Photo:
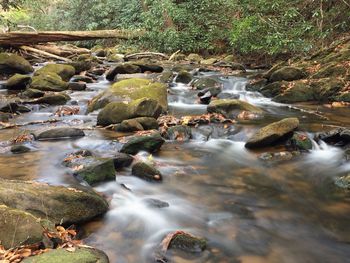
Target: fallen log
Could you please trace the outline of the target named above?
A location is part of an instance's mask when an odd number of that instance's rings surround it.
[[[40,50],[56,55],[60,57],[69,57],[73,55],[87,54],[91,53],[89,49],[74,47],[76,46],[66,45],[61,45],[59,46],[55,44],[51,43],[48,43],[44,45],[34,45],[33,47],[39,50]]]
[[[50,42],[71,41],[91,40],[96,39],[118,38],[121,39],[131,39],[136,38],[143,35],[143,31],[133,31],[111,30],[99,30],[97,31],[49,31],[27,32],[23,32],[15,31],[17,32],[0,33],[0,46],[19,46],[32,45],[42,43]]]
[[[125,56],[125,59],[138,59],[145,58],[160,57],[164,59],[168,59],[168,56],[166,54],[154,52],[140,52],[142,53],[138,53],[130,54]]]
[[[20,49],[31,53],[37,54],[41,56],[43,56],[47,58],[52,58],[61,61],[68,62],[68,63],[73,61],[67,58],[61,57],[54,54],[49,53],[45,51],[40,50],[32,47],[26,46],[20,46]]]

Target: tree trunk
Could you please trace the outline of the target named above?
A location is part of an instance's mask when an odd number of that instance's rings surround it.
[[[95,39],[116,38],[123,39],[130,39],[138,37],[144,33],[141,31],[132,31],[110,30],[100,30],[98,31],[55,31],[21,32],[16,32],[0,33],[0,46],[15,46],[30,45],[49,42],[70,41],[92,40]]]

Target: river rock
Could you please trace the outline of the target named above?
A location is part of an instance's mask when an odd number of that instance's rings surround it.
[[[74,91],[81,91],[86,90],[87,86],[85,83],[77,82],[71,82],[69,83],[68,84],[68,89]]]
[[[272,73],[269,79],[270,82],[283,81],[292,81],[301,79],[306,77],[305,71],[295,67],[287,66],[288,67],[283,67],[279,69]]]
[[[3,105],[0,103],[0,112],[7,113],[26,113],[31,111],[31,109],[20,103],[15,102],[11,102]]]
[[[284,151],[280,152],[267,152],[260,155],[259,154],[259,159],[270,162],[277,162],[288,161],[293,159],[298,156],[300,156],[300,152],[298,151],[293,151],[291,152],[287,151]]]
[[[110,181],[115,179],[115,175],[114,160],[110,158],[101,158],[90,156],[82,156],[78,153],[76,154],[70,155],[62,164],[73,169],[73,173],[77,178],[86,182],[90,185],[94,185],[101,182]]]
[[[167,87],[164,83],[153,82],[147,79],[142,79],[134,78],[120,81],[116,83],[110,88],[100,94],[94,98],[89,105],[88,110],[90,112],[104,107],[111,102],[130,101],[144,98],[153,99],[157,101],[162,107],[164,111],[166,110],[168,105],[167,98]]]
[[[109,263],[108,256],[102,251],[92,248],[84,248],[78,247],[72,252],[62,248],[58,249],[51,250],[42,254],[37,255],[26,258],[21,262],[25,263],[59,263],[63,262],[68,263]]]
[[[126,143],[125,143],[120,151],[124,153],[131,154],[133,155],[138,153],[140,151],[146,151],[152,153],[159,151],[164,142],[165,142],[158,132],[148,135],[137,136],[132,138]]]
[[[122,132],[128,132],[143,131],[144,129],[143,127],[137,120],[133,119],[127,119],[129,120],[124,120],[119,124],[116,125],[114,129],[115,131]]]
[[[262,128],[257,132],[249,139],[245,145],[246,148],[254,148],[270,146],[275,144],[286,139],[287,139],[293,135],[293,131],[298,128],[299,124],[299,120],[296,118],[287,118],[280,121],[272,123]]]
[[[340,188],[348,190],[350,190],[350,174],[347,175],[339,177],[336,179],[335,180],[335,185]]]
[[[206,93],[202,92],[198,93],[197,96],[199,97],[200,101],[201,104],[205,104],[206,105],[210,104],[211,100],[213,96],[209,90],[205,92]]]
[[[85,134],[83,130],[75,128],[65,127],[63,128],[55,128],[44,131],[35,136],[36,140],[52,140],[57,139],[72,138],[76,138],[85,136]]]
[[[180,83],[187,84],[191,82],[192,80],[192,74],[187,71],[183,70],[179,72],[175,79],[175,82]]]
[[[143,201],[148,207],[153,208],[159,208],[157,209],[169,207],[169,203],[156,199],[150,198],[145,198]]]
[[[15,247],[22,245],[28,245],[37,243],[43,241],[43,227],[40,219],[36,217],[29,213],[1,204],[0,207],[0,234],[0,243],[7,249]]]
[[[349,143],[350,143],[350,129],[343,128],[339,128],[330,131],[317,133],[315,136],[315,140],[317,141],[321,140],[327,143],[332,144],[345,145]]]
[[[33,100],[27,103],[34,104],[39,104],[58,105],[63,105],[67,103],[71,98],[67,94],[61,93],[49,93],[51,94],[46,94],[46,95],[37,99]]]
[[[99,195],[92,190],[82,186],[74,187],[53,186],[43,183],[23,181],[7,180],[0,179],[0,203],[12,208],[18,209],[30,213],[39,218],[47,219],[56,224],[64,224],[62,225],[75,224],[85,222],[105,213],[108,209],[108,203]]]
[[[160,172],[151,164],[146,162],[138,162],[132,166],[132,175],[136,176],[147,181],[153,181],[158,182],[162,180],[162,176]]]
[[[192,85],[195,89],[200,90],[206,89],[208,88],[212,88],[221,89],[222,86],[220,82],[217,80],[213,78],[206,77],[204,78],[196,79],[193,83]]]
[[[259,108],[247,102],[235,99],[220,99],[211,102],[206,110],[210,113],[218,113],[222,114],[227,117],[231,117],[229,116],[235,111],[248,111],[261,114],[263,111]]]
[[[198,253],[202,252],[206,249],[207,245],[207,241],[203,238],[197,237],[184,232],[179,232],[174,234],[171,240],[169,245],[169,249],[174,249],[183,251],[189,253]]]
[[[165,135],[165,138],[169,140],[186,141],[190,140],[192,136],[190,127],[185,125],[179,125],[175,126],[169,127]]]
[[[203,60],[203,59],[200,55],[193,53],[192,53],[187,56],[187,60],[194,63],[201,63],[199,62]]]
[[[29,98],[39,98],[44,96],[45,94],[45,92],[35,89],[27,88],[29,89],[27,89],[23,92],[20,94],[24,97]]]
[[[208,58],[210,59],[205,59],[200,61],[201,66],[202,65],[206,65],[207,66],[215,64],[217,61],[217,59],[215,58]]]
[[[308,151],[312,150],[313,147],[311,139],[307,136],[307,134],[295,132],[292,137],[290,141],[290,146],[294,149],[304,151]]]
[[[291,103],[300,102],[313,101],[315,98],[314,93],[314,89],[309,85],[301,81],[297,81],[295,82],[291,82],[286,85],[288,86],[281,86],[280,89],[280,94],[279,94],[273,98],[274,101],[284,103]]]
[[[28,147],[23,145],[13,145],[10,150],[13,154],[20,154],[25,153],[30,151],[32,150]]]
[[[158,78],[159,81],[163,83],[169,83],[167,84],[171,83],[174,77],[174,73],[173,72],[169,70],[164,70],[166,71],[163,71],[161,75]]]
[[[58,92],[63,91],[68,89],[68,83],[62,80],[62,78],[58,75],[55,73],[50,72],[46,73],[43,73],[39,75],[33,77],[32,81],[30,85],[30,88],[39,90],[44,91],[51,91]]]
[[[16,74],[7,80],[5,87],[9,90],[23,90],[27,88],[31,81],[31,76],[27,75]]]
[[[114,80],[116,75],[119,74],[128,74],[141,73],[141,68],[138,66],[132,63],[128,62],[124,63],[121,63],[117,65],[113,68],[107,72],[106,77],[107,80],[112,81]]]
[[[117,124],[122,122],[122,121],[138,117],[147,117],[158,118],[163,110],[162,108],[156,100],[145,98],[141,98],[143,99],[138,99],[133,101],[129,103],[118,102],[114,102],[110,103],[99,112],[97,119],[97,125],[107,126],[111,124]],[[129,126],[124,123],[126,128],[130,128],[132,123],[128,122]],[[137,127],[137,121],[132,121],[135,125],[132,127]]]
[[[134,159],[133,158],[133,157],[128,154],[122,153],[117,153],[113,156],[114,168],[117,170],[126,167],[130,166]]]
[[[15,54],[5,53],[0,53],[0,71],[1,73],[10,74],[16,73],[25,74],[31,73],[35,70],[33,68],[27,60]]]
[[[337,62],[333,62],[328,64],[327,64],[322,68],[314,74],[311,77],[315,79],[326,78],[332,77],[336,78],[340,76],[345,76],[345,75],[347,72],[347,67]]]
[[[63,81],[69,81],[75,74],[75,69],[74,67],[70,65],[60,64],[48,64],[38,70],[34,73],[35,76],[44,75],[51,74],[49,73],[54,73],[60,76]]]
[[[245,66],[239,63],[231,62],[219,61],[215,63],[214,62],[214,66],[219,67],[228,68],[232,70],[239,70],[243,72],[246,72]]]
[[[162,73],[164,69],[163,68],[163,67],[154,63],[147,61],[139,60],[141,61],[134,61],[133,64],[139,67],[141,71],[141,73],[149,72],[156,73]]]
[[[90,77],[89,76],[75,75],[75,77],[74,75],[70,81],[73,82],[78,82],[89,83],[93,83],[95,82],[94,79],[93,79]]]

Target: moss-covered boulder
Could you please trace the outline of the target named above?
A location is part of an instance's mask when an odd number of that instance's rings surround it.
[[[267,85],[262,87],[260,90],[260,91],[264,96],[269,97],[273,97],[277,96],[282,93],[284,89],[288,86],[289,82],[285,81],[276,81],[278,82],[271,83]]]
[[[27,88],[31,81],[31,76],[18,74],[16,74],[7,80],[5,87],[9,90],[23,90]]]
[[[149,117],[158,118],[162,112],[162,108],[156,100],[145,98],[135,100],[129,103],[118,102],[114,102],[110,103],[99,112],[97,119],[97,124],[99,125],[106,126],[112,124],[116,124],[120,123],[125,120],[138,117]]]
[[[4,53],[0,53],[0,72],[2,73],[9,74],[18,73],[23,74],[27,74],[33,72],[34,70],[30,63],[25,59],[15,54]]]
[[[4,246],[6,250],[7,249],[15,247],[22,245],[28,245],[43,241],[43,227],[41,223],[39,218],[37,218],[31,214],[17,209],[12,208],[2,204],[0,207],[0,234],[0,244]]]
[[[45,94],[45,92],[35,89],[27,88],[29,89],[26,89],[23,93],[22,91],[21,96],[25,97],[26,98],[33,98],[31,99],[43,97]]]
[[[187,60],[193,63],[201,63],[199,62],[203,60],[203,59],[200,55],[193,53],[192,53],[187,56]]]
[[[141,151],[146,151],[152,153],[159,151],[164,142],[165,142],[158,132],[157,133],[149,134],[150,135],[137,136],[132,138],[126,143],[125,143],[120,151],[123,153],[132,154],[132,155],[136,154]]]
[[[42,254],[26,258],[21,262],[26,263],[59,263],[63,262],[68,263],[109,263],[109,259],[105,253],[99,250],[91,248],[77,248],[72,252],[65,249],[54,249]]]
[[[165,83],[171,83],[174,77],[174,73],[173,72],[169,70],[166,70],[157,78],[160,82]]]
[[[39,75],[34,76],[30,85],[30,88],[39,90],[44,91],[49,91],[58,92],[63,91],[68,89],[68,83],[64,81],[63,81],[61,77],[55,73],[51,73],[47,72],[49,73],[43,73]]]
[[[258,113],[260,114],[264,112],[259,108],[247,102],[236,99],[221,99],[219,100],[215,100],[210,103],[207,108],[208,113],[219,113],[224,115],[225,116],[230,117],[231,114],[238,111],[249,111],[254,113]]]
[[[270,82],[281,81],[292,81],[301,79],[306,77],[305,71],[295,67],[287,66],[288,67],[283,67],[279,69],[272,73],[269,79]]]
[[[302,81],[298,81],[294,82],[291,82],[286,85],[288,86],[285,86],[281,87],[280,91],[282,92],[273,98],[274,101],[284,103],[289,103],[302,102],[311,101],[315,100],[315,93],[313,88],[309,85]]]
[[[27,103],[34,104],[39,104],[58,105],[63,105],[67,103],[71,98],[67,94],[61,93],[58,93],[54,94],[47,94],[44,96],[37,99],[33,100]]]
[[[187,84],[191,82],[193,77],[192,78],[192,74],[185,70],[183,70],[179,72],[175,79],[175,82],[180,83]]]
[[[162,176],[159,170],[156,169],[153,164],[146,162],[136,162],[132,167],[132,175],[136,176],[147,181],[149,181],[158,182],[162,180]]]
[[[47,219],[56,224],[73,224],[85,222],[105,213],[108,209],[108,203],[99,195],[90,189],[82,186],[74,187],[52,186],[44,183],[9,180],[0,179],[0,204],[30,213],[39,218]]]
[[[86,136],[83,130],[76,128],[65,127],[63,128],[53,128],[42,132],[37,135],[35,135],[36,140],[50,140],[68,138],[74,138]]]
[[[314,74],[313,73],[312,78],[316,79],[332,77],[338,77],[345,76],[345,75],[347,72],[347,67],[342,64],[334,63],[328,63],[330,64],[326,65]]]
[[[335,78],[326,78],[322,79],[319,79],[311,81],[310,82],[310,86],[313,88],[314,92],[314,98],[319,101],[329,101],[339,94],[339,93],[345,85],[345,83],[343,80]]]
[[[109,158],[101,158],[90,156],[85,157],[78,154],[71,158],[67,158],[62,164],[66,166],[72,168],[72,172],[78,179],[86,182],[90,185],[94,185],[101,182],[110,181],[115,179],[115,172],[114,163],[113,159]]]
[[[107,80],[111,81],[115,80],[116,75],[119,74],[128,74],[141,73],[141,68],[138,66],[132,63],[128,62],[124,63],[121,63],[117,65],[113,68],[107,72],[106,77]]]
[[[194,236],[185,232],[178,232],[173,235],[168,248],[170,249],[174,249],[183,251],[189,253],[199,253],[204,251],[207,247],[207,241],[206,239]]]
[[[114,53],[110,54],[107,57],[107,61],[111,62],[120,63],[124,62],[124,55],[120,54],[112,54]]]
[[[311,139],[307,136],[307,134],[295,132],[292,137],[290,141],[290,145],[296,150],[307,151],[312,150],[312,146],[313,147]]]
[[[131,79],[123,80],[114,84],[114,85],[94,98],[89,105],[88,110],[90,112],[104,107],[108,104],[112,102],[130,101],[145,98],[156,100],[162,107],[164,111],[167,109],[167,86],[162,83],[156,82],[146,79],[133,78]]]
[[[259,130],[249,139],[245,145],[246,148],[255,148],[271,146],[282,141],[289,139],[293,135],[293,131],[298,128],[299,124],[299,120],[296,118],[287,118],[280,121],[272,123],[264,127]]]
[[[74,67],[70,65],[60,64],[50,64],[46,65],[41,68],[34,73],[35,76],[44,75],[48,74],[49,73],[54,73],[58,75],[62,78],[63,81],[68,81],[74,76],[76,72]]]

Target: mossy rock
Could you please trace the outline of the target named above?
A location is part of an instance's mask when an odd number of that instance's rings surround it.
[[[104,198],[90,189],[82,186],[76,187],[53,186],[43,183],[24,181],[6,180],[0,179],[0,203],[10,207],[30,213],[39,218],[47,219],[56,224],[61,224],[65,225],[83,223],[103,214],[108,211],[108,204]]]
[[[5,53],[0,53],[0,71],[1,73],[10,74],[16,73],[25,74],[32,73],[34,70],[30,63],[25,59],[15,54]]]
[[[291,140],[291,146],[298,150],[305,151],[307,151],[312,150],[312,146],[313,147],[311,139],[307,136],[307,134],[295,132],[292,137]]]
[[[173,72],[169,70],[165,70],[158,78],[159,81],[163,83],[171,83],[173,79],[174,75],[174,73]]]
[[[76,71],[74,67],[70,65],[62,64],[48,64],[38,70],[33,74],[36,76],[41,75],[45,75],[49,73],[54,73],[58,75],[65,81],[69,81],[71,77],[72,77],[75,75]]]
[[[124,55],[120,54],[112,54],[114,53],[110,54],[107,57],[107,61],[111,62],[115,62],[120,63],[124,62]]]
[[[67,103],[71,98],[66,94],[61,93],[57,93],[55,94],[47,94],[44,96],[29,102],[27,103],[36,104],[40,104],[57,105],[63,105]]]
[[[136,154],[140,151],[146,151],[152,153],[159,151],[161,147],[165,141],[164,140],[160,135],[159,133],[153,133],[155,134],[140,136],[134,137],[130,139],[127,143],[125,143],[120,151],[123,153],[132,154],[132,155]]]
[[[171,241],[169,245],[169,249],[174,249],[181,250],[188,253],[199,253],[204,251],[207,247],[207,241],[203,238],[196,237],[186,233],[179,233],[174,236]]]
[[[167,109],[167,87],[165,84],[157,82],[153,82],[147,79],[133,78],[131,79],[127,79],[116,83],[111,87],[94,98],[89,105],[88,110],[90,112],[104,107],[111,102],[130,101],[139,99],[144,98],[153,99],[157,101],[162,107],[165,112]]]
[[[92,186],[98,183],[107,181],[111,181],[115,179],[115,172],[114,163],[113,159],[105,158],[99,158],[90,156],[92,157],[79,158],[75,158],[70,162],[63,162],[63,164],[71,168],[82,167],[82,169],[79,169],[73,172],[75,176],[79,179],[83,180]]]
[[[235,61],[236,60],[234,55],[228,55],[222,60],[225,62],[226,62],[230,63]]]
[[[45,92],[35,89],[27,88],[29,89],[27,89],[22,93],[20,94],[23,96],[29,98],[39,98],[44,96],[45,94]]]
[[[51,73],[47,72],[49,73],[43,73],[39,75],[34,76],[30,85],[30,88],[39,90],[44,91],[49,91],[58,92],[63,91],[68,89],[68,83],[64,81],[63,81],[61,77],[55,73]]]
[[[317,79],[321,78],[336,77],[344,77],[347,72],[347,68],[343,65],[335,63],[330,63],[329,65],[321,69],[313,75],[312,74],[312,78]]]
[[[187,71],[183,70],[179,72],[175,79],[175,82],[180,83],[187,84],[191,82],[193,77],[192,74]]]
[[[76,128],[66,127],[62,127],[64,128],[55,128],[49,129],[45,131],[41,132],[37,135],[35,135],[35,139],[38,140],[51,140],[67,138],[74,138],[86,136],[83,130]]]
[[[288,83],[288,85],[280,94],[273,98],[274,101],[284,103],[306,102],[315,100],[315,96],[314,89],[309,85],[305,83],[300,81],[295,81],[297,82],[292,82]]]
[[[147,117],[158,118],[162,112],[162,108],[156,100],[145,98],[135,100],[129,103],[118,102],[114,102],[110,103],[99,112],[97,119],[97,124],[99,125],[106,126],[112,124],[116,124],[120,123],[125,120],[138,117]]]
[[[75,69],[75,73],[73,74],[78,74],[84,71],[86,71],[90,70],[93,66],[97,64],[96,60],[95,62],[90,56],[88,59],[82,60],[77,60],[69,63],[68,65],[73,67]],[[68,81],[70,78],[67,80]]]
[[[272,123],[264,127],[259,130],[249,139],[245,145],[245,147],[250,148],[255,148],[271,146],[282,141],[289,139],[293,135],[293,131],[298,128],[299,124],[299,120],[296,118],[287,118],[280,121]]]
[[[319,101],[329,101],[333,100],[333,97],[337,95],[345,85],[345,82],[336,78],[324,78],[326,79],[321,79],[313,81],[310,85],[312,86],[315,92],[314,93],[314,97]]]
[[[187,60],[194,63],[200,63],[201,59],[202,61],[203,59],[200,55],[193,53],[191,55],[190,53],[187,57]]]
[[[121,63],[117,65],[113,68],[107,72],[106,77],[107,80],[112,81],[116,79],[114,78],[118,75],[116,74],[128,74],[141,73],[141,68],[138,66],[132,63],[128,62],[124,63]]]
[[[208,106],[207,111],[210,113],[217,113],[224,114],[222,115],[229,117],[233,111],[248,111],[256,113],[263,113],[263,111],[259,108],[247,102],[236,99],[222,99],[218,100],[215,100],[211,102]]]
[[[208,65],[206,66],[211,65],[212,65],[218,61],[216,58],[208,58],[210,59],[205,59],[200,61],[201,66],[202,65]]]
[[[31,214],[20,210],[9,207],[5,205],[0,205],[0,234],[0,244],[4,246],[6,250],[7,249],[15,247],[22,245],[28,245],[37,243],[43,241],[43,227],[41,223],[39,218],[37,218]]]
[[[123,121],[119,124],[116,125],[114,130],[120,132],[126,132],[143,131],[144,129],[143,127],[137,120],[133,119],[128,119]]]
[[[267,85],[262,87],[260,90],[260,91],[264,96],[269,97],[273,97],[277,96],[282,93],[286,86],[287,87],[289,83],[290,82],[284,81],[276,81],[278,82],[271,83]]]
[[[31,76],[18,74],[16,74],[7,80],[5,87],[9,90],[23,90],[27,88],[31,81]]]
[[[292,81],[301,79],[306,77],[306,75],[304,71],[300,69],[295,67],[287,66],[288,67],[283,67],[279,69],[272,73],[269,79],[270,82],[283,81]]]
[[[202,78],[195,80],[192,86],[198,90],[202,90],[208,88],[220,88],[222,86],[220,82],[220,81],[217,80],[213,78],[205,77],[206,78]]]
[[[147,162],[139,162],[135,164],[134,164],[132,168],[132,175],[133,175],[142,179],[148,181],[158,182],[162,180],[162,176],[159,170],[158,170],[151,164]]]
[[[159,125],[156,119],[152,117],[139,117],[132,119],[135,120],[141,124],[144,129],[145,130],[159,129]]]
[[[76,248],[75,251],[71,252],[65,249],[57,249],[51,250],[42,254],[26,258],[21,262],[26,263],[63,263],[61,262],[70,263],[109,263],[109,259],[105,253],[99,250],[91,248]]]

